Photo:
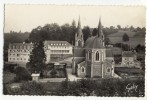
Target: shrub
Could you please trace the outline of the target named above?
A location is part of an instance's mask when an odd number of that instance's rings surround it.
[[[34,82],[27,82],[23,83],[21,88],[22,90],[22,94],[25,95],[45,95],[46,91],[47,90],[43,88],[43,84]]]
[[[26,81],[31,80],[31,75],[30,74],[25,68],[21,67],[17,67],[15,71],[16,75],[15,79],[14,80],[15,82]]]

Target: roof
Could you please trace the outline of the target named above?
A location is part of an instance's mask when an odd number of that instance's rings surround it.
[[[15,45],[19,46],[24,45],[33,46],[33,43],[27,43],[23,42],[25,43],[11,43],[8,45]]]
[[[76,57],[74,58],[75,62],[76,65],[86,60],[85,59],[84,57]]]
[[[125,51],[122,53],[122,57],[133,57],[134,55],[135,54],[131,51]]]
[[[85,61],[82,62],[78,64],[81,68],[84,64],[85,65]],[[86,66],[84,66],[84,67],[85,67]]]
[[[71,44],[66,41],[45,41],[44,43],[45,45],[58,46],[73,46]]]
[[[101,43],[101,39],[97,36],[91,36],[93,37],[89,37],[86,41],[84,45],[84,48],[97,48],[95,49],[100,48],[104,48],[104,47]]]
[[[82,48],[74,48],[73,51],[74,57],[85,57],[85,50]]]
[[[114,57],[112,49],[106,49],[106,57]]]

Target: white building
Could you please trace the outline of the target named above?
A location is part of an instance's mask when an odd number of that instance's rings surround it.
[[[129,51],[126,51],[122,52],[122,61],[121,66],[124,67],[135,67],[140,68],[140,63],[141,62],[137,61],[137,57],[135,53],[136,52]]]
[[[46,54],[47,64],[50,61],[55,59],[55,60],[60,58],[63,59],[67,57],[72,56],[72,45],[70,44],[66,41],[45,41],[44,44],[44,49]],[[24,63],[25,65],[29,60],[30,54],[33,48],[33,44],[31,43],[11,43],[9,44],[8,55],[8,62],[12,62],[20,64]]]

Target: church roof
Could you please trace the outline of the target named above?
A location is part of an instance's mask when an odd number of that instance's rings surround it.
[[[104,47],[101,42],[102,42],[100,38],[97,37],[99,36],[91,36],[93,37],[89,37],[86,41],[84,45],[84,48],[104,48]]]

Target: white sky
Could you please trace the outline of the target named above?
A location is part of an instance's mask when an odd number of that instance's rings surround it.
[[[84,26],[88,25],[89,26],[92,28],[94,28],[98,26],[99,17],[101,16],[101,21],[104,27],[111,26],[117,26],[118,24],[122,26],[123,27],[129,25],[129,26],[132,25],[135,27],[145,27],[145,17],[146,19],[145,7],[137,6],[71,6],[70,4],[70,6],[42,5],[5,5],[5,23],[4,32],[9,32],[10,30],[17,31],[17,32],[21,30],[23,32],[27,31],[29,32],[34,28],[35,28],[40,25],[40,26],[44,26],[46,24],[53,23],[57,23],[60,25],[67,23],[71,24],[73,20],[73,19],[76,21],[76,25],[80,14],[81,20],[81,25]]]

